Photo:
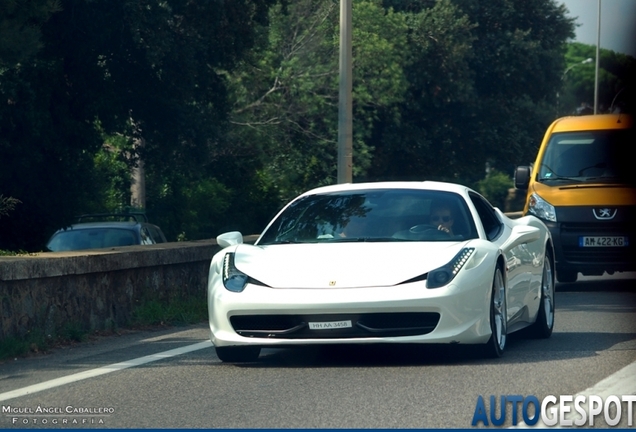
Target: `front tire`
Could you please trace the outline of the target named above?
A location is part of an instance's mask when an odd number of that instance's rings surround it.
[[[552,256],[550,252],[546,251],[543,270],[543,274],[541,284],[541,291],[540,306],[535,323],[529,328],[531,336],[538,338],[549,338],[553,331],[554,326],[555,300],[555,283],[553,269],[554,268]]]
[[[215,347],[217,357],[223,362],[237,363],[246,362],[252,362],[257,360],[260,354],[261,347],[245,346],[230,346],[228,347]]]
[[[492,358],[498,358],[502,356],[505,349],[507,338],[507,309],[505,283],[502,273],[501,268],[497,267],[494,276],[491,296],[490,309],[490,325],[492,334],[488,342],[483,347],[484,356]]]

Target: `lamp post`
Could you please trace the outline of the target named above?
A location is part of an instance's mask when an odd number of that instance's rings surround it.
[[[601,0],[598,0],[597,30],[596,56],[595,73],[594,99],[594,114],[598,114],[598,98],[599,76],[600,52],[600,41],[601,19]]]
[[[352,11],[352,0],[340,0],[340,66],[339,103],[338,126],[338,156],[337,179],[337,183],[352,183],[352,178],[352,76],[352,19],[351,15]]]
[[[583,64],[587,64],[593,62],[593,58],[588,58],[578,63],[573,64],[566,68],[562,75],[561,80],[561,86],[562,86],[566,75],[569,71],[575,67]],[[559,108],[560,94],[558,90],[556,95],[557,99],[557,117],[559,117]]]

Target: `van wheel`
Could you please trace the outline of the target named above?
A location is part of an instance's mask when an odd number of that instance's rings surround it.
[[[557,281],[561,283],[571,283],[576,282],[578,274],[579,273],[575,270],[567,269],[557,269],[556,276]]]

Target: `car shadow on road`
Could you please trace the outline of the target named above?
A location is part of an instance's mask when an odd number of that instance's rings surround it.
[[[259,359],[258,367],[314,367],[393,366],[458,364],[466,361],[465,353],[469,351],[466,347],[443,345],[385,344],[370,344],[368,345],[331,345],[312,347],[300,347],[287,349],[265,350]]]
[[[258,361],[251,363],[235,364],[240,367],[257,368],[367,367],[428,366],[470,365],[483,364],[509,364],[532,363],[593,357],[606,350],[636,350],[636,333],[626,333],[554,332],[550,339],[531,339],[522,331],[509,335],[506,351],[502,358],[489,358],[482,353],[478,345],[443,345],[389,344],[311,346],[280,349],[264,349]]]
[[[597,291],[602,292],[631,292],[636,293],[636,279],[630,277],[631,273],[627,276],[621,276],[619,273],[613,276],[593,277],[581,277],[577,282],[569,283],[557,283],[555,287],[557,292],[593,292]]]

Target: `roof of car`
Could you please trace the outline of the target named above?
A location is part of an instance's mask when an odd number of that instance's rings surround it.
[[[144,225],[153,225],[148,222],[147,216],[143,213],[139,212],[117,212],[115,213],[102,213],[84,214],[77,217],[77,222],[71,225],[56,231],[56,233],[70,230],[93,229],[131,229]]]
[[[309,190],[300,196],[327,193],[349,191],[377,189],[410,189],[433,190],[459,193],[463,193],[470,189],[465,186],[452,183],[432,181],[424,181],[420,182],[412,181],[389,181],[385,182],[348,183],[325,186]]]
[[[89,222],[72,224],[71,226],[65,229],[81,229],[104,228],[133,228],[142,224],[140,222],[130,221],[103,221],[101,222]]]
[[[128,221],[145,222],[149,222],[146,214],[142,212],[112,212],[110,213],[101,213],[83,214],[77,218],[78,223],[83,223],[89,221],[99,222],[106,221],[123,222]]]
[[[552,132],[559,132],[580,131],[593,130],[616,129],[624,129],[632,127],[632,117],[627,114],[599,114],[595,115],[588,115],[564,117],[554,121]]]

